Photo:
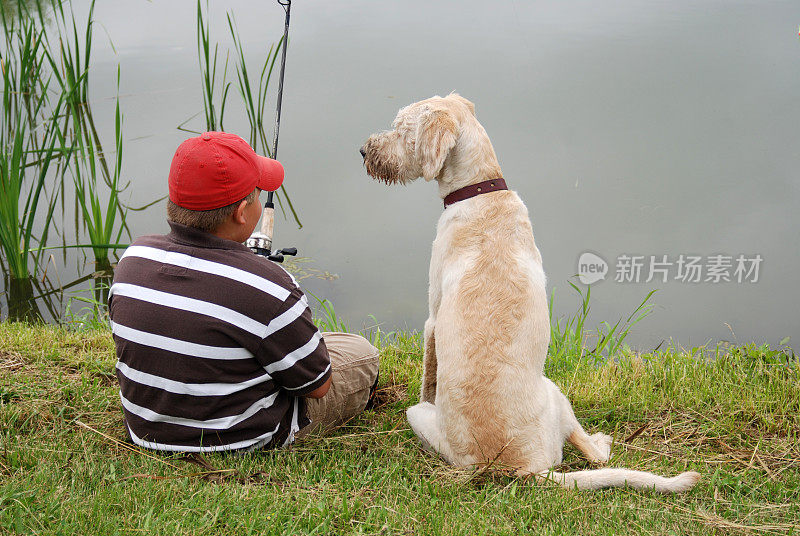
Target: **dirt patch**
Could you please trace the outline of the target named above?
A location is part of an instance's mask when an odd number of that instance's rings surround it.
[[[407,399],[407,384],[389,384],[391,385],[380,386],[378,387],[368,403],[367,408],[377,412],[388,405]]]

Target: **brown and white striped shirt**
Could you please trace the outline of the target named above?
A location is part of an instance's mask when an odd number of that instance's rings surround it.
[[[171,234],[141,237],[128,248],[118,264],[110,294],[110,313],[118,360],[117,371],[125,420],[131,439],[138,445],[157,450],[202,452],[284,445],[292,442],[296,431],[309,423],[302,396],[320,387],[330,376],[330,362],[325,343],[313,322],[307,300],[292,276],[276,264],[252,253],[243,245],[170,221]]]

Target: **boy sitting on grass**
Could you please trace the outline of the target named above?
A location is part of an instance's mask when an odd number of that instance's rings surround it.
[[[280,162],[257,155],[242,138],[228,133],[206,132],[179,145],[170,167],[167,215],[171,233],[138,238],[126,251],[118,264],[110,294],[109,308],[118,359],[117,372],[126,427],[134,444],[163,451],[203,452],[283,446],[313,429],[326,429],[346,421],[364,409],[378,373],[378,350],[362,337],[345,333],[320,333],[314,325],[307,300],[294,278],[278,265],[251,252],[243,243],[251,235],[261,215],[260,190],[274,191],[282,184],[284,173]]]

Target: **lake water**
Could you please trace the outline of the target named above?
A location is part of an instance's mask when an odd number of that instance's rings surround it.
[[[575,312],[578,298],[566,282],[577,273],[580,254],[593,251],[609,264],[606,279],[593,285],[591,324],[626,316],[652,289],[655,311],[635,328],[630,340],[644,351],[664,341],[690,346],[721,340],[775,344],[788,335],[794,347],[800,339],[798,293],[800,178],[800,75],[799,4],[795,1],[731,1],[427,2],[295,1],[292,10],[279,155],[286,169],[286,185],[301,216],[303,228],[278,217],[274,244],[297,247],[313,266],[339,275],[337,280],[307,279],[303,285],[317,296],[329,298],[352,330],[380,321],[383,329],[421,329],[427,313],[427,266],[441,204],[435,185],[421,180],[405,187],[386,187],[367,178],[358,149],[369,134],[388,127],[399,107],[428,96],[456,91],[473,101],[498,155],[507,182],[528,205],[558,315]],[[112,133],[117,64],[121,66],[125,141],[124,176],[132,181],[129,202],[136,207],[166,193],[166,179],[173,150],[187,135],[175,127],[202,109],[194,1],[103,0],[97,4],[92,83],[94,115],[108,136]],[[234,12],[253,71],[283,30],[283,10],[273,1],[211,2],[212,33],[228,48],[226,9]],[[165,232],[164,203],[128,218],[135,235]],[[700,256],[701,282],[677,280],[679,257]],[[740,254],[748,262],[760,256],[757,279],[752,271],[739,284],[735,271]],[[241,112],[231,109],[224,128],[246,136],[248,126]],[[705,281],[711,268],[729,263],[730,282]],[[644,258],[638,284],[627,269],[624,256]],[[666,254],[668,264],[648,282],[651,256],[660,262]],[[203,130],[199,116],[188,125]],[[80,18],[87,3],[75,3]]]

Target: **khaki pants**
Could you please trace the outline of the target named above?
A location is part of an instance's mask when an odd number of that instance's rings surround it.
[[[320,399],[306,398],[307,415],[313,422],[298,432],[295,436],[299,438],[312,434],[322,434],[339,426],[363,411],[368,401],[370,390],[377,380],[379,365],[378,350],[363,337],[349,333],[323,332],[323,337],[331,359],[332,381],[330,388],[326,395]]]

